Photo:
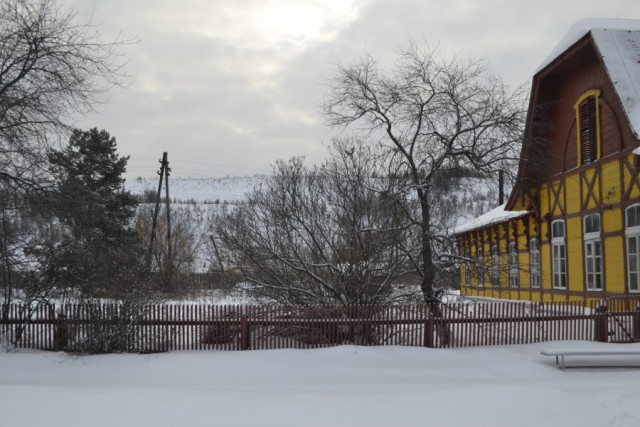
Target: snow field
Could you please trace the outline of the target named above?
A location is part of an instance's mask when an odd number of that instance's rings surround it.
[[[316,350],[282,350],[235,352],[179,352],[149,355],[113,355],[78,357],[57,353],[0,353],[0,424],[8,426],[154,426],[368,426],[516,426],[520,427],[559,426],[640,426],[640,370],[615,368],[558,370],[553,360],[539,355],[541,348],[590,347],[603,344],[580,342],[556,342],[530,345],[439,350],[403,347],[364,347],[346,346]]]

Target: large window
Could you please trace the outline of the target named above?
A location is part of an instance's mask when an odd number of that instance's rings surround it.
[[[515,241],[509,244],[509,251],[508,255],[509,263],[509,282],[510,286],[515,288],[519,287],[519,268],[518,255]]]
[[[585,250],[584,254],[585,260],[585,270],[586,286],[587,290],[602,290],[603,286],[602,261],[602,248],[600,236],[601,227],[599,214],[594,214],[584,217],[584,240]]]
[[[464,264],[465,270],[465,286],[470,287],[471,283],[472,263],[469,256],[469,251],[468,247],[465,251],[465,255],[466,261]]]
[[[595,162],[599,157],[600,137],[598,100],[600,92],[597,90],[589,90],[579,98],[574,107],[576,111],[576,118],[578,126],[578,143],[579,165],[585,165]]]
[[[565,232],[565,222],[562,220],[557,220],[552,222],[552,263],[553,287],[557,289],[566,289],[567,285],[566,270],[566,255]]]
[[[540,288],[541,280],[540,252],[538,240],[534,237],[530,242],[530,250],[529,254],[530,260],[530,282],[532,288]]]
[[[485,267],[484,262],[483,253],[482,249],[478,249],[476,256],[476,266],[478,283],[478,287],[484,287],[485,277]]]
[[[500,287],[500,265],[499,260],[498,245],[493,245],[492,248],[492,287]]]
[[[640,292],[640,204],[630,206],[626,210],[625,220],[626,230],[627,258],[628,283],[629,292]]]

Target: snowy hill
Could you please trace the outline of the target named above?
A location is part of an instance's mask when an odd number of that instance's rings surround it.
[[[211,256],[207,247],[208,234],[210,234],[211,220],[223,205],[242,203],[248,193],[263,183],[268,176],[262,175],[219,178],[171,178],[169,182],[172,221],[174,225],[180,222],[187,227],[196,245],[193,269],[199,272],[207,271],[211,265]],[[433,197],[437,202],[437,215],[441,220],[437,227],[445,232],[481,215],[497,206],[497,193],[493,185],[486,180],[475,178],[449,180]],[[138,178],[125,181],[125,189],[136,195],[141,196],[142,202],[139,208],[140,213],[146,208],[149,213],[157,193],[159,178]],[[165,195],[164,181],[161,195]]]
[[[207,204],[227,202],[231,203],[240,201],[245,198],[245,194],[261,183],[266,177],[262,175],[217,178],[169,178],[169,194],[173,203],[207,203]],[[125,189],[135,195],[142,195],[147,192],[157,193],[159,177],[149,178],[139,177],[125,182]],[[165,196],[165,184],[163,181],[162,196]]]
[[[247,194],[267,179],[266,175],[256,175],[252,176],[241,176],[218,178],[171,178],[169,182],[169,192],[172,203],[181,204],[204,204],[235,203],[243,201]],[[498,205],[496,191],[486,180],[475,178],[466,178],[452,184],[441,194],[437,196],[446,206],[457,224],[465,222],[494,208]],[[146,192],[153,194],[157,193],[159,177],[145,178],[139,177],[125,182],[125,189],[135,195],[143,196]],[[165,194],[165,189],[163,181],[162,198]]]

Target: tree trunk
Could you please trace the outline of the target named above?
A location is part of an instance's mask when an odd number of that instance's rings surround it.
[[[441,302],[435,292],[433,286],[436,274],[436,268],[433,261],[433,254],[430,236],[430,207],[428,199],[428,193],[418,188],[418,195],[421,207],[421,246],[423,265],[423,275],[421,284],[421,288],[425,302],[428,305],[430,313],[433,317],[442,318]],[[440,340],[440,346],[447,347],[451,341],[451,332],[448,325],[441,322],[436,322],[436,333]]]

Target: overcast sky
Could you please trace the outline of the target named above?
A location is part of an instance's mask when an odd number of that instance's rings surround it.
[[[268,173],[275,160],[303,154],[310,163],[322,161],[331,138],[338,131],[327,128],[319,111],[329,79],[335,74],[336,64],[354,62],[365,50],[380,58],[391,58],[412,39],[435,44],[470,57],[487,59],[496,74],[512,87],[528,83],[535,70],[575,22],[585,17],[640,18],[640,3],[636,0],[225,0],[65,0],[83,19],[92,14],[106,39],[121,31],[125,36],[138,38],[139,42],[122,49],[128,60],[127,71],[137,75],[127,89],[115,89],[110,92],[108,102],[98,107],[99,113],[82,118],[76,125],[84,129],[94,127],[105,129],[117,138],[120,154],[131,155],[128,177],[155,176],[162,151],[167,151],[173,175],[200,177]]]

